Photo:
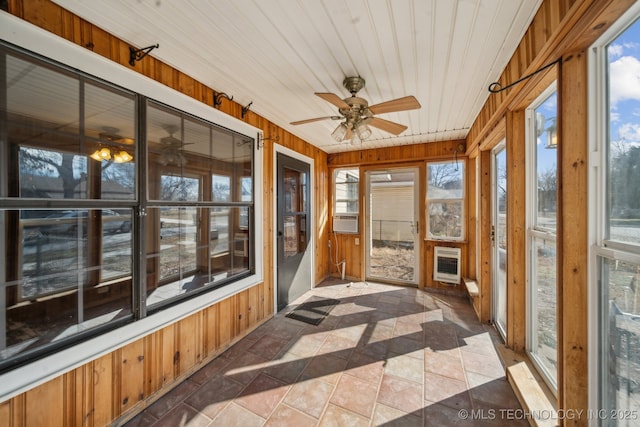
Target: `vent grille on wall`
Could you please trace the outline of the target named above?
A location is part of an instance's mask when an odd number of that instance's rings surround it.
[[[454,285],[460,284],[461,275],[460,270],[460,262],[461,252],[460,248],[439,247],[436,245],[434,255],[434,273],[433,277],[434,281],[438,281]]]

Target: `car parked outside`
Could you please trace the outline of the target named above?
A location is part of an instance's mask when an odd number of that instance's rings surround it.
[[[82,231],[82,235],[86,235],[88,212],[87,210],[64,210],[62,211],[56,211],[45,218],[45,220],[51,220],[50,222],[40,227],[40,232],[44,235],[76,235],[80,226]],[[103,232],[106,234],[114,234],[119,232],[126,233],[131,231],[131,220],[128,216],[122,215],[117,212],[110,209],[102,209],[102,220]]]

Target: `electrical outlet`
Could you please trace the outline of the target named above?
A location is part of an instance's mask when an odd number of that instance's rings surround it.
[[[357,236],[355,239],[355,244],[357,247],[360,243],[360,240]]]
[[[331,241],[330,239],[328,242],[328,246],[330,250],[332,246]]]

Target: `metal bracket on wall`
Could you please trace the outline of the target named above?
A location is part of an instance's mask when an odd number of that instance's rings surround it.
[[[131,66],[135,66],[135,61],[139,61],[149,54],[152,50],[159,47],[159,44],[155,44],[144,48],[138,49],[132,48],[134,47],[129,47],[130,53],[129,63]]]

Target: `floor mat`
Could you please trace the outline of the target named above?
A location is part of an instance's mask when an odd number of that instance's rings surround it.
[[[286,317],[287,317],[314,325],[319,325],[322,321],[340,301],[335,299],[319,297],[320,296],[312,296],[295,309],[287,314]]]

